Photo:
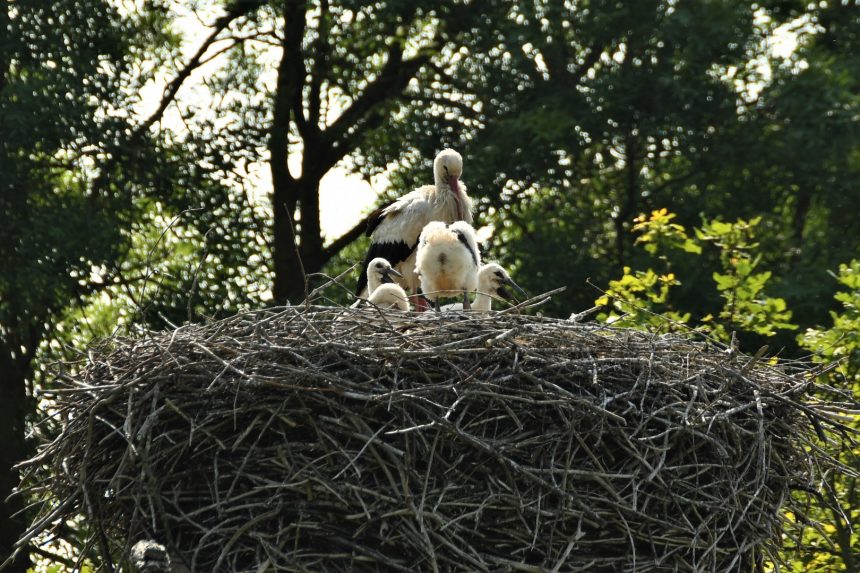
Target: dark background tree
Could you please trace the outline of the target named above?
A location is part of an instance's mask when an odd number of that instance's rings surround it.
[[[326,239],[320,216],[320,181],[335,167],[388,178],[381,203],[429,180],[431,160],[441,147],[455,146],[466,157],[464,179],[478,202],[478,221],[495,229],[484,248],[533,293],[568,286],[544,311],[561,316],[590,307],[600,294],[586,280],[604,288],[624,267],[649,268],[656,260],[634,244],[633,219],[642,212],[668,207],[689,230],[711,219],[763,218],[757,229],[762,269],[771,271],[774,294],[785,298],[801,330],[825,322],[837,284],[826,272],[860,254],[858,92],[860,6],[856,0],[812,4],[792,1],[563,1],[442,3],[426,1],[236,0],[187,3],[153,0],[119,9],[109,0],[0,0],[0,389],[0,498],[4,498],[18,479],[10,466],[27,454],[26,433],[38,416],[35,388],[51,383],[40,372],[63,346],[120,329],[157,328],[304,297],[304,274],[341,271],[362,258],[362,213],[351,231]],[[723,304],[711,282],[721,263],[716,250],[697,256],[673,254],[672,267],[683,279],[672,302],[697,322]],[[14,504],[0,507],[0,556],[10,548],[27,518],[10,519]],[[797,354],[793,332],[784,332],[770,343]],[[776,51],[780,37],[799,41],[796,50]],[[346,288],[328,294],[346,302]]]
[[[101,2],[30,2],[0,2],[0,175],[0,259],[0,397],[0,555],[6,557],[23,529],[25,516],[11,517],[21,502],[3,503],[18,480],[12,465],[25,456],[25,420],[32,411],[33,360],[59,312],[92,286],[80,282],[91,270],[119,257],[122,251],[120,206],[122,199],[107,191],[96,193],[83,170],[69,170],[70,165],[83,165],[107,151],[121,134],[122,119],[95,120],[111,106],[125,105],[116,90],[117,75],[123,72],[127,50],[123,37],[125,32],[114,11]],[[12,570],[26,570],[27,556],[23,554]]]
[[[158,11],[123,16],[112,3],[99,0],[66,0],[52,3],[3,0],[0,4],[0,184],[0,397],[0,554],[4,561],[24,529],[26,514],[11,517],[21,509],[21,500],[4,501],[18,482],[13,466],[31,451],[25,438],[37,405],[34,388],[50,382],[39,378],[39,369],[57,343],[67,340],[60,325],[67,315],[101,293],[125,289],[151,281],[152,254],[141,256],[133,241],[135,231],[156,223],[159,197],[176,195],[176,189],[199,185],[210,189],[210,203],[220,186],[211,182],[211,173],[195,165],[194,159],[150,133],[150,127],[162,117],[163,106],[144,119],[136,118],[135,107],[141,103],[139,89],[152,78],[153,70],[141,71],[141,61],[160,61],[178,48],[166,32],[166,21]],[[11,564],[11,571],[26,571],[29,560],[25,551]],[[148,319],[146,305],[136,304],[135,319]],[[207,290],[207,299],[220,295],[217,284]],[[236,260],[219,261],[227,268],[236,267]],[[187,288],[182,295],[183,307],[189,299]]]

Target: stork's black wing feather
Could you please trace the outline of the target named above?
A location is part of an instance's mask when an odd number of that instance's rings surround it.
[[[386,217],[381,213],[392,203],[389,204],[377,209],[371,213],[368,217],[365,233],[365,237],[366,236],[370,237],[374,231],[378,226]]]
[[[387,242],[371,243],[364,261],[356,289],[356,295],[360,295],[367,285],[367,269],[371,260],[378,257],[384,258],[393,266],[407,259],[418,244],[410,246],[404,242],[397,241],[395,242]]]
[[[459,241],[464,245],[471,255],[475,266],[478,266],[478,255],[473,249],[468,240],[465,234],[461,231],[455,230]]]

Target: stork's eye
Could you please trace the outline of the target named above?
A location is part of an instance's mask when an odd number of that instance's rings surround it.
[[[448,166],[443,164],[443,167],[445,171],[446,175],[450,175],[449,174]]]
[[[504,277],[501,271],[496,271],[494,275],[500,279],[504,279]]]

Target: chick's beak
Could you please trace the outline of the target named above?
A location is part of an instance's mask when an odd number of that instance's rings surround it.
[[[392,267],[383,272],[383,283],[390,282],[394,282],[390,275],[393,275],[398,277],[403,278],[402,274]]]
[[[511,279],[507,277],[504,281],[505,284],[510,286],[514,288],[517,292],[523,296],[527,296],[527,294],[525,290],[521,288],[518,284]]]

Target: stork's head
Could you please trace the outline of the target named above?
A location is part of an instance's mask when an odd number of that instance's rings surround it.
[[[394,282],[390,275],[393,275],[402,278],[402,274],[392,267],[392,265],[384,258],[379,257],[371,260],[368,266],[368,275],[373,275],[378,281],[381,284]]]
[[[457,212],[456,216],[458,221],[462,220],[466,215],[466,206],[464,203],[463,190],[460,186],[460,177],[463,173],[463,158],[457,152],[452,149],[444,149],[436,156],[436,160],[433,163],[433,173],[436,179],[436,188],[441,190],[449,189],[454,198],[454,201],[457,206]]]
[[[459,182],[463,169],[463,161],[461,155],[452,149],[443,149],[436,157],[434,163],[434,169],[435,181],[438,187],[442,183],[446,184],[456,195],[460,192]]]
[[[513,280],[505,269],[496,263],[490,263],[483,265],[479,273],[479,291],[506,299],[511,299],[511,293],[505,287],[510,286],[517,290],[520,294],[525,295],[525,291],[518,285]]]

